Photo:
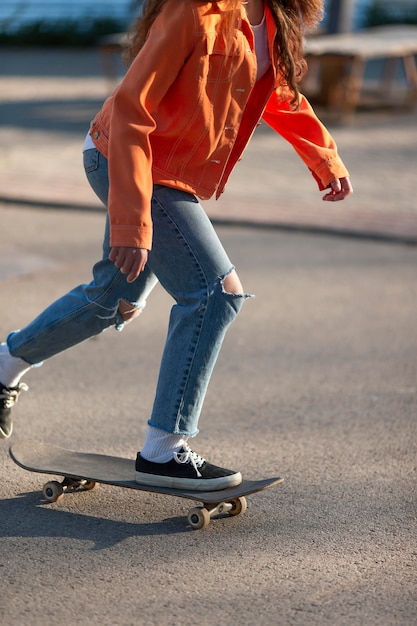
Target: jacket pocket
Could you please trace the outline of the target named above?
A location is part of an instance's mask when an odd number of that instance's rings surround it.
[[[237,39],[232,42],[229,49],[226,48],[226,43],[223,36],[214,33],[207,33],[205,41],[203,43],[204,48],[201,56],[200,73],[197,79],[207,82],[229,82],[240,66],[242,57],[242,49]]]

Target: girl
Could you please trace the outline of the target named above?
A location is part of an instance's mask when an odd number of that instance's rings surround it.
[[[32,366],[114,325],[118,330],[144,308],[147,297],[158,280],[175,301],[171,313],[152,413],[149,420],[146,438],[136,461],[136,479],[139,483],[211,491],[236,485],[241,481],[241,473],[214,466],[190,449],[186,438],[195,436],[205,393],[226,331],[247,298],[238,276],[197,198],[221,195],[230,174],[261,118],[291,143],[311,171],[326,200],[340,201],[352,192],[348,174],[337,153],[335,143],[297,88],[305,68],[302,53],[303,32],[320,20],[323,0],[228,0],[208,2],[200,0],[147,0],[142,16],[136,23],[128,52],[130,65],[125,77],[92,122],[84,148],[84,164],[88,180],[108,211],[102,258],[94,267],[92,283],[78,286],[50,306],[23,330],[10,333],[5,344],[0,345],[0,435],[6,439],[12,432],[11,410],[25,384],[20,382],[24,373]]]

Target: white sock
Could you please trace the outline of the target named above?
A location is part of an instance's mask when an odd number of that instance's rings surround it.
[[[8,347],[6,343],[0,343],[0,382],[7,387],[15,387],[19,384],[20,380],[24,373],[31,369],[32,366],[20,358],[12,356],[9,351]]]
[[[173,459],[173,453],[179,451],[186,442],[187,436],[169,433],[154,427],[148,426],[144,444],[140,452],[141,456],[148,461],[158,463],[167,463]]]

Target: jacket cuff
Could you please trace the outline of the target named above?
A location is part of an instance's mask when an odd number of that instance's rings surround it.
[[[324,163],[314,171],[310,169],[311,172],[318,185],[319,190],[322,191],[328,188],[332,180],[347,177],[349,177],[349,173],[342,161],[339,157],[326,163]]]
[[[152,228],[143,228],[139,229],[136,227],[131,226],[111,225],[110,246],[113,247],[130,247],[146,249],[150,251],[152,248],[152,238],[153,232]]]

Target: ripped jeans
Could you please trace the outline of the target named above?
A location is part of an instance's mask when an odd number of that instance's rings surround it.
[[[77,286],[52,304],[26,327],[9,335],[7,341],[11,354],[31,364],[36,364],[113,326],[120,331],[125,323],[119,310],[120,302],[129,303],[132,309],[144,309],[147,298],[158,281],[176,302],[171,309],[168,332],[162,358],[153,409],[148,424],[167,432],[193,436],[197,434],[199,417],[209,381],[227,328],[234,319],[248,295],[227,293],[222,281],[234,269],[203,209],[194,195],[161,185],[155,185],[152,199],[153,243],[146,268],[133,283],[127,283],[126,278],[109,259],[109,224],[107,218],[103,247],[103,258],[93,266],[93,281]],[[95,149],[84,151],[84,166],[92,188],[103,203],[107,205],[108,185],[107,160]]]

